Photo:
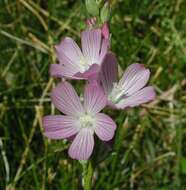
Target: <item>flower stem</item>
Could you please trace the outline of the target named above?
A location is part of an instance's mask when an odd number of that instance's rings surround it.
[[[81,162],[83,169],[82,178],[82,183],[84,190],[91,190],[92,179],[93,171],[92,165],[91,161],[85,161],[87,162],[83,162],[83,163]]]

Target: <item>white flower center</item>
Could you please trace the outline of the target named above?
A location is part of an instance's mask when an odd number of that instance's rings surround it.
[[[113,87],[111,91],[108,95],[108,99],[113,103],[115,104],[119,102],[124,95],[125,97],[125,95],[121,86],[117,83],[113,83]]]
[[[79,61],[79,67],[81,72],[86,72],[84,71],[88,70],[89,66],[87,61],[85,57],[82,56]]]
[[[79,120],[80,120],[81,126],[83,128],[88,128],[93,127],[94,123],[95,120],[93,116],[86,114],[82,116],[81,116]]]

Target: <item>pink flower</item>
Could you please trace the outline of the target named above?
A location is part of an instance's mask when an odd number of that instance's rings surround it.
[[[100,74],[100,79],[105,93],[108,99],[108,104],[113,107],[119,109],[123,109],[129,107],[134,107],[144,103],[146,103],[154,99],[155,97],[155,92],[153,87],[151,86],[144,87],[147,83],[149,79],[150,75],[150,73],[149,69],[147,69],[141,64],[133,64],[128,67],[124,73],[121,79],[117,83],[117,73],[118,75],[117,66],[117,61],[114,55],[110,53],[106,55],[105,59],[102,65],[102,70]]]
[[[57,109],[67,115],[45,116],[43,120],[44,135],[52,139],[62,139],[76,136],[75,137],[69,149],[69,154],[73,159],[82,160],[87,160],[91,155],[93,150],[94,144],[94,132],[102,141],[108,141],[112,139],[116,128],[116,124],[114,122],[110,117],[103,113],[99,113],[106,105],[106,98],[101,88],[100,89],[97,85],[91,84],[86,85],[84,95],[84,100],[83,105],[81,102],[77,94],[69,82],[62,82],[54,88],[52,92],[51,97],[53,103]]]
[[[82,51],[81,50],[72,38],[67,37],[62,40],[60,44],[56,46],[56,50],[58,59],[59,60],[59,64],[52,64],[50,68],[50,72],[51,76],[60,77],[64,77],[74,79],[88,79],[93,78],[98,75],[96,74],[99,72],[100,66],[107,52],[109,44],[109,41],[106,39],[102,39],[101,29],[94,29],[90,30],[82,31],[81,35]]]

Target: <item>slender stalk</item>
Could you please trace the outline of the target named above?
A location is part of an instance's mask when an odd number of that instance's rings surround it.
[[[82,161],[80,162],[81,164],[83,169],[82,176],[82,185],[84,190],[91,190],[92,180],[93,173],[93,169],[91,161]]]

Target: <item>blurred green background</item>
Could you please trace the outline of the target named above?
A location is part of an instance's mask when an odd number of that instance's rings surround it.
[[[155,101],[137,108],[118,112],[110,110],[105,110],[117,123],[117,132],[113,141],[108,144],[98,142],[92,158],[94,166],[93,189],[98,190],[186,190],[186,184],[186,0],[111,0],[112,12],[111,28],[112,36],[112,51],[117,54],[121,69],[125,69],[130,64],[136,62],[142,63],[151,70],[151,77],[150,84],[154,86],[158,95]],[[82,168],[78,161],[70,159],[67,153],[69,142],[65,141],[50,141],[42,136],[41,116],[56,113],[50,102],[49,95],[51,89],[57,81],[49,77],[48,70],[50,64],[57,62],[53,49],[53,45],[59,42],[61,38],[68,35],[79,41],[80,31],[85,28],[86,10],[81,0],[0,0],[0,190],[77,190],[81,189],[81,180]],[[79,92],[83,86],[74,83]]]

